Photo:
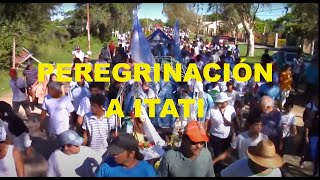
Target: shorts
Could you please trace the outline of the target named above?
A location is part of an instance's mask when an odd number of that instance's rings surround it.
[[[25,132],[23,133],[18,136],[14,138],[14,147],[20,150],[21,151],[27,150],[25,149],[31,146],[32,140],[30,139],[30,135],[27,133]]]

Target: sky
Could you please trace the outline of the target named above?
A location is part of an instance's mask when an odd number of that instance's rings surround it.
[[[166,17],[162,12],[163,4],[161,3],[142,3],[138,11],[138,17],[140,18],[161,19],[164,23],[167,19]],[[271,19],[274,20],[286,14],[284,6],[284,3],[271,3],[270,7],[259,8],[257,15],[257,17],[263,20],[267,19]],[[75,3],[63,3],[62,8],[63,11],[66,12],[74,9],[74,7]],[[200,8],[198,14],[200,15],[211,14],[211,12],[207,13],[207,5],[203,5],[201,10]],[[64,18],[60,15],[57,16],[53,18],[55,19],[60,19]]]

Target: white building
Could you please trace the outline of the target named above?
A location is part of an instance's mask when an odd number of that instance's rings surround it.
[[[212,22],[210,21],[202,22],[200,29],[200,31],[204,34],[211,35],[215,35],[217,32],[217,27],[219,30],[219,26],[222,26],[223,25],[223,21],[221,20],[217,20],[219,21],[212,21]],[[240,24],[239,22],[238,27],[239,30],[243,29],[243,26],[241,22]]]
[[[203,34],[206,34],[213,35],[217,33],[217,27],[218,29],[221,24],[222,26],[223,21],[221,20],[217,20],[219,21],[214,21],[212,22],[208,21],[202,22],[201,26],[200,31],[202,31]]]

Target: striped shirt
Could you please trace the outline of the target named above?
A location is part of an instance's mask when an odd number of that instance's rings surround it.
[[[26,67],[23,71],[23,75],[26,76],[26,80],[27,84],[29,87],[35,83],[38,79],[38,70],[36,68],[32,68],[28,69]]]
[[[86,130],[89,134],[88,140],[89,147],[93,148],[91,149],[97,150],[106,149],[108,146],[108,139],[110,138],[110,134],[111,130],[115,128],[116,118],[115,114],[114,116],[113,114],[110,118],[104,117],[100,119],[99,119],[94,115],[90,111],[89,113],[85,115],[83,125],[82,124],[82,129]]]

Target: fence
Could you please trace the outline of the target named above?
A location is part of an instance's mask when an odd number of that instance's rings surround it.
[[[260,33],[256,32],[254,33],[255,39],[255,44],[258,45],[262,45],[271,47],[275,47],[275,45],[276,33]],[[284,36],[284,34],[278,34],[278,38],[277,47],[280,48],[286,45],[286,39]],[[246,42],[246,34],[242,32],[236,33],[236,37],[238,42]],[[234,37],[234,35],[230,32],[222,34],[224,35],[228,35],[226,36]]]

